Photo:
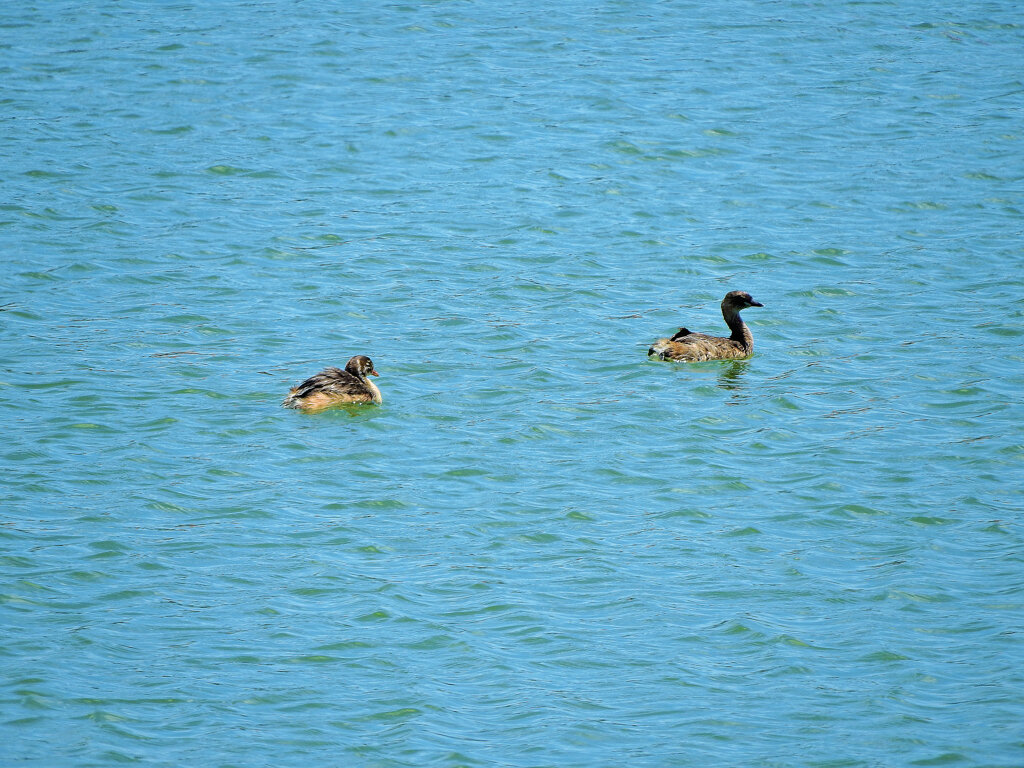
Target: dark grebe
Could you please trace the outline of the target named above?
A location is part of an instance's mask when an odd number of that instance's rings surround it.
[[[647,354],[665,360],[691,362],[726,359],[733,359],[746,357],[753,353],[753,338],[749,329],[740,317],[740,311],[749,307],[764,307],[761,303],[754,300],[748,292],[733,291],[726,294],[720,307],[726,323],[732,332],[730,337],[719,337],[690,332],[687,328],[681,328],[673,337],[660,339],[653,344]]]

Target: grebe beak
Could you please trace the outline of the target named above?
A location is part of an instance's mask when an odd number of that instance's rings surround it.
[[[375,369],[371,369],[370,374],[374,376],[379,376],[379,374]]]
[[[750,304],[750,306],[758,307],[762,307],[765,306],[761,303],[755,300],[751,299]]]

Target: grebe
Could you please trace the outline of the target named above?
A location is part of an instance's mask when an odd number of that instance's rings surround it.
[[[368,375],[379,376],[370,358],[359,354],[349,360],[344,371],[334,367],[329,367],[292,388],[282,404],[284,407],[295,408],[307,411],[320,411],[336,404],[351,403],[382,403],[381,392],[376,385],[369,380]]]
[[[753,338],[751,332],[739,315],[740,311],[749,307],[764,307],[752,298],[750,294],[742,291],[731,291],[724,297],[721,306],[723,316],[732,333],[728,338],[694,333],[683,327],[670,338],[658,339],[648,351],[648,356],[656,356],[662,360],[693,362],[748,357],[753,351]]]

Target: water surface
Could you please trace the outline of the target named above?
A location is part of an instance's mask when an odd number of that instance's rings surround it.
[[[17,3],[0,11],[0,192],[0,422],[3,434],[1,752],[10,765],[413,766],[1017,766],[1024,762],[1022,648],[1022,138],[1022,27],[1013,3],[561,3],[551,8],[516,2],[307,3],[273,0],[259,3]],[[721,333],[720,297],[742,288],[766,305],[746,312],[757,347],[749,361],[681,365],[647,361],[647,345],[678,327]],[[385,403],[307,416],[278,407],[289,385],[360,352],[374,358]]]

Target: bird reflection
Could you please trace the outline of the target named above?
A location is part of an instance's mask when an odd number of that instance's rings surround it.
[[[747,369],[747,362],[742,360],[734,360],[725,365],[719,375],[718,380],[718,386],[723,389],[739,391],[743,389],[742,379]]]

